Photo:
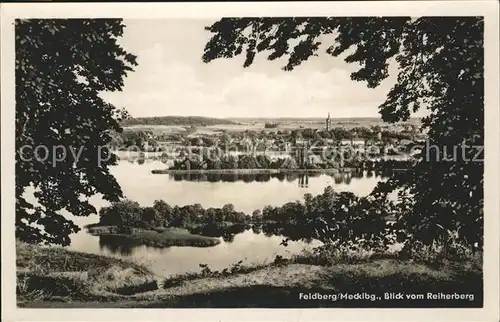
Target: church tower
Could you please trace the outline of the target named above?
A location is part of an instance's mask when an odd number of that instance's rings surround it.
[[[326,120],[326,131],[332,130],[331,129],[331,124],[330,113],[328,113],[328,116]]]

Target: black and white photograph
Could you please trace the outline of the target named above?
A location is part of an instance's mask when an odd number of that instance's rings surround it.
[[[2,163],[2,189],[2,232],[11,231],[8,238],[2,235],[2,266],[8,261],[16,273],[10,277],[16,309],[258,309],[330,309],[330,317],[341,309],[417,309],[486,308],[493,300],[498,318],[498,276],[486,277],[487,256],[491,256],[489,273],[498,274],[498,227],[498,82],[498,3],[488,0],[469,14],[453,14],[454,1],[449,1],[450,14],[421,10],[408,10],[384,15],[351,5],[350,10],[335,14],[335,7],[321,15],[270,11],[256,16],[263,3],[254,3],[248,14],[184,14],[164,16],[121,14],[117,4],[108,4],[104,11],[82,16],[86,11],[47,17],[23,14],[20,5],[2,6],[2,20],[9,15],[2,23]],[[11,93],[6,95],[4,80],[10,77]],[[9,39],[3,37],[9,24],[12,34]],[[488,33],[486,25],[492,23],[497,29]]]

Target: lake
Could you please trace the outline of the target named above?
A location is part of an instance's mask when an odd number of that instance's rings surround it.
[[[212,207],[220,207],[231,202],[236,210],[251,214],[256,209],[262,209],[265,205],[279,206],[289,201],[302,200],[304,193],[321,194],[326,186],[331,185],[336,191],[349,191],[359,195],[368,195],[382,177],[373,173],[359,173],[329,175],[321,174],[305,176],[296,174],[260,176],[256,175],[202,176],[182,176],[163,174],[151,174],[152,170],[166,168],[165,163],[147,160],[144,164],[127,161],[121,161],[111,169],[122,188],[125,197],[138,202],[143,206],[152,206],[155,200],[161,199],[172,205],[185,205],[199,203],[205,208]],[[287,247],[280,245],[283,237],[247,230],[234,236],[231,241],[222,241],[219,245],[204,248],[190,247],[172,247],[161,249],[142,246],[138,247],[119,247],[100,237],[90,235],[83,229],[77,234],[73,235],[70,248],[79,251],[118,257],[148,265],[157,275],[164,276],[200,271],[199,264],[206,264],[213,270],[219,270],[228,267],[241,260],[246,264],[264,263],[273,260],[276,255],[287,256],[318,246],[319,242],[290,242]],[[90,217],[73,219],[77,224],[82,225],[98,222],[98,215]],[[90,200],[98,209],[108,203],[96,196]]]

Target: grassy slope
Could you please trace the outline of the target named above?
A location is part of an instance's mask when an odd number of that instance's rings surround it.
[[[118,259],[109,257],[72,251],[61,248],[49,248],[17,243],[16,248],[17,282],[17,294],[19,303],[44,300],[71,299],[89,300],[113,297],[118,290],[129,287],[153,283],[156,279],[153,273],[146,267]]]
[[[23,248],[18,259],[18,267],[26,267],[35,262],[30,259],[41,260],[43,266],[56,270],[84,270],[88,268],[102,272],[92,279],[87,278],[84,282],[92,292],[82,293],[75,289],[65,296],[38,296],[25,292],[18,297],[20,306],[25,307],[220,307],[410,307],[415,305],[437,307],[477,307],[482,305],[482,281],[481,266],[473,263],[454,263],[446,262],[435,266],[390,258],[382,259],[368,259],[363,262],[323,266],[292,262],[287,264],[263,266],[227,274],[215,274],[179,277],[158,283],[148,291],[151,280],[146,269],[138,265],[98,256],[59,250],[45,250],[35,247]],[[299,300],[300,292],[307,293],[337,294],[346,292],[351,294],[367,292],[382,296],[386,292],[425,293],[429,292],[455,293],[475,293],[475,301],[420,301],[419,303],[406,300],[390,301],[377,301],[361,300],[353,301],[339,300],[309,301]],[[136,279],[136,285],[126,279],[131,276],[140,275],[143,279]],[[110,271],[117,273],[114,280],[108,281]],[[122,291],[125,285],[126,290],[135,289],[128,296]],[[100,283],[100,288],[91,288],[96,283]],[[136,273],[124,273],[131,270]]]
[[[77,271],[83,268],[88,271],[105,269],[112,266],[116,266],[122,268],[132,268],[144,274],[151,274],[150,270],[143,266],[125,261],[120,259],[81,252],[72,251],[59,247],[50,248],[46,247],[41,247],[18,242],[16,245],[16,265],[18,269],[24,270],[35,269],[57,271]]]

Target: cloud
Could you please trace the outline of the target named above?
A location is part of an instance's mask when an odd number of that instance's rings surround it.
[[[198,59],[173,60],[169,52],[175,49],[175,43],[157,43],[137,53],[139,66],[125,79],[124,91],[102,95],[116,105],[126,107],[133,116],[186,115],[199,115],[217,117],[308,117],[324,116],[329,112],[338,117],[361,116],[377,116],[377,106],[383,102],[391,84],[377,89],[367,89],[366,84],[351,81],[347,68],[332,68],[326,71],[311,70],[307,68],[307,62],[296,71],[288,72],[280,71],[280,64],[266,61],[257,69],[237,67],[231,60],[220,61],[216,64],[204,64]]]
[[[261,73],[245,72],[230,81],[224,88],[223,94],[224,102],[229,105],[246,109],[251,108],[255,113],[259,112],[260,116],[282,116],[289,114],[300,116],[313,116],[324,115],[328,111],[335,112],[343,117],[347,116],[344,109],[354,107],[364,106],[372,116],[376,113],[376,107],[385,100],[386,92],[368,89],[365,84],[352,82],[348,71],[341,69],[334,69],[326,73],[316,71],[305,73],[284,72],[275,76],[271,76]]]

